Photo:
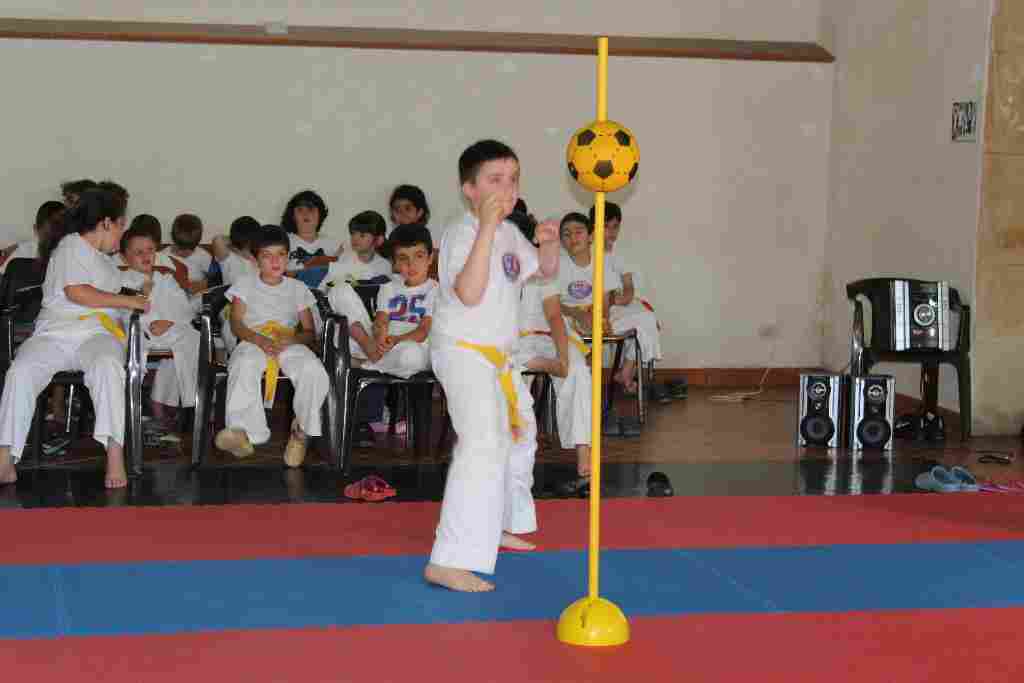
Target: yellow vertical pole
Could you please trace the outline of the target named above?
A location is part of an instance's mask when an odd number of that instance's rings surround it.
[[[589,598],[594,601],[599,595],[600,500],[601,484],[602,389],[603,383],[603,349],[604,237],[605,192],[595,192],[594,252],[594,281],[592,315],[593,342],[592,347],[592,381],[594,389],[592,393],[591,480],[589,501],[590,531],[588,556],[589,570]],[[607,120],[607,69],[608,37],[599,37],[598,43],[597,88],[597,121]]]

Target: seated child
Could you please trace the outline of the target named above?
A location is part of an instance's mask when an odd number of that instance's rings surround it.
[[[22,344],[8,370],[0,403],[0,484],[13,483],[18,478],[15,468],[27,441],[38,397],[58,371],[81,371],[95,409],[93,436],[106,450],[106,488],[122,488],[128,483],[123,455],[125,404],[125,331],[118,321],[123,311],[137,310],[148,311],[149,303],[145,297],[120,295],[124,277],[108,256],[118,248],[125,225],[126,204],[123,193],[97,188],[84,191],[43,245],[42,259],[48,262],[43,287],[42,307],[32,336]]]
[[[18,258],[28,258],[37,259],[40,255],[40,246],[46,239],[53,225],[59,221],[65,209],[65,205],[56,201],[46,201],[37,210],[35,222],[33,227],[34,239],[16,243],[0,252],[0,273],[5,272],[7,263],[11,260]]]
[[[388,203],[392,222],[392,229],[402,225],[415,224],[428,225],[430,217],[430,211],[425,194],[422,189],[413,185],[403,184],[396,187],[392,192]]]
[[[386,280],[391,278],[392,264],[377,253],[384,241],[386,227],[384,218],[376,211],[368,210],[358,214],[349,221],[349,227],[352,250],[340,256],[331,264],[319,288],[326,291],[328,287],[347,281],[373,280],[380,278]]]
[[[282,215],[281,226],[290,237],[291,249],[289,256],[288,273],[292,274],[302,269],[329,265],[345,250],[341,240],[321,236],[320,231],[328,215],[328,209],[323,199],[313,190],[304,190],[290,199]]]
[[[125,274],[126,286],[143,292],[151,301],[150,311],[142,317],[144,336],[144,348],[170,349],[174,358],[160,361],[155,375],[151,395],[153,417],[164,424],[169,419],[168,406],[195,407],[200,333],[190,325],[197,309],[171,276],[153,270],[157,245],[147,231],[129,229],[121,239],[121,250],[129,269]]]
[[[295,279],[286,277],[290,248],[288,235],[281,228],[266,226],[256,238],[253,247],[260,273],[236,281],[227,292],[231,305],[230,324],[239,342],[229,357],[226,411],[226,427],[215,438],[215,446],[241,458],[253,453],[255,445],[267,442],[271,436],[264,408],[272,405],[279,371],[283,371],[294,386],[294,420],[283,460],[290,467],[299,467],[305,458],[307,436],[319,436],[321,432],[321,409],[330,387],[329,377],[322,363],[308,346],[315,340],[312,310],[315,306],[315,299],[307,287]],[[261,393],[261,381],[266,371],[266,389]]]
[[[212,263],[212,254],[200,246],[203,233],[203,225],[201,219],[193,214],[181,214],[173,220],[171,233],[172,245],[164,251],[175,261],[183,263],[187,270],[187,280],[188,284],[186,291],[190,294],[194,294],[206,288],[207,274]]]
[[[569,329],[562,315],[557,281],[552,279],[531,279],[524,284],[519,309],[520,340],[515,353],[515,361],[528,369],[547,373],[551,377],[556,396],[557,426],[561,447],[576,450],[578,483],[583,484],[589,479],[591,451],[591,374],[586,358],[590,351],[575,332]],[[514,212],[506,219],[517,225],[529,241],[533,242],[535,223],[525,212]]]
[[[433,247],[430,231],[421,224],[401,225],[393,231],[389,241],[389,248],[401,277],[401,282],[393,281],[381,286],[378,295],[378,308],[373,326],[374,341],[382,354],[382,358],[363,366],[365,368],[406,378],[429,368],[429,349],[427,343],[438,284],[427,277],[433,258]]]
[[[645,362],[660,360],[662,356],[660,344],[660,329],[652,307],[638,296],[636,290],[635,271],[615,248],[620,232],[622,217],[621,209],[616,203],[606,202],[605,215],[605,247],[606,263],[614,271],[621,282],[621,288],[614,293],[608,317],[611,321],[615,332],[635,328],[637,332]],[[628,379],[627,390],[635,390],[632,370],[624,366],[622,375]],[[592,226],[595,210],[592,206],[589,215]]]
[[[258,271],[256,260],[252,252],[252,243],[262,230],[261,225],[253,218],[249,216],[243,216],[233,220],[228,237],[217,236],[212,243],[213,256],[218,263],[222,274],[223,284],[230,285],[247,276],[256,275]]]

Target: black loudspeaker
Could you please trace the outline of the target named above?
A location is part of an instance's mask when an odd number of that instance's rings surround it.
[[[843,444],[843,431],[844,427],[843,412],[847,393],[846,388],[848,377],[842,375],[827,373],[819,374],[801,374],[800,379],[800,406],[798,428],[797,445],[803,447],[840,448]]]
[[[890,286],[893,306],[893,350],[897,351],[923,349],[950,350],[954,349],[955,341],[950,329],[957,329],[952,323],[949,299],[949,286],[947,282],[933,282],[913,280],[893,280]]]
[[[870,376],[853,377],[851,381],[849,411],[850,415],[850,445],[852,450],[857,451],[868,449],[888,450],[892,449],[895,401],[895,389],[893,377],[884,375],[868,375]]]

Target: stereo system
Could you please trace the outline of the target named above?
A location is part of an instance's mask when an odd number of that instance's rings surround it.
[[[954,328],[949,303],[949,282],[928,282],[912,280],[893,280],[890,285],[893,316],[891,329],[893,334],[893,350],[900,351],[922,349],[953,350],[955,341],[950,330]]]
[[[894,378],[886,375],[874,375],[855,377],[830,373],[817,373],[800,375],[800,392],[797,445],[803,447],[840,448],[848,445],[854,452],[869,449],[891,450],[892,446],[895,403]]]

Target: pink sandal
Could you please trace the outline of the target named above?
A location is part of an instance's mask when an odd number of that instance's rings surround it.
[[[370,502],[379,502],[396,495],[397,491],[382,478],[376,475],[368,475],[362,479],[345,487],[344,494],[348,498]]]

